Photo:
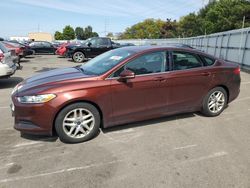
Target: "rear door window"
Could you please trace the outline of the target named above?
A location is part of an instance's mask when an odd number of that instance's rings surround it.
[[[204,61],[206,66],[210,66],[214,64],[215,63],[215,59],[209,57],[203,56],[202,57]]]
[[[202,67],[203,65],[199,57],[195,54],[193,54],[189,52],[174,51],[173,54],[173,70],[183,70],[195,68]]]

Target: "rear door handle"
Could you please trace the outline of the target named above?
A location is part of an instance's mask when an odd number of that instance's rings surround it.
[[[163,77],[158,77],[154,78],[154,81],[159,81],[162,82],[167,80]]]
[[[204,72],[200,74],[203,76],[210,76],[212,74],[208,72]]]

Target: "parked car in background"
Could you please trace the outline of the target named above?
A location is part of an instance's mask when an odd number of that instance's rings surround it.
[[[85,141],[91,139],[97,134],[100,127],[105,128],[121,124],[149,119],[179,113],[200,111],[207,116],[216,116],[220,114],[228,104],[236,98],[240,91],[240,69],[238,65],[214,57],[200,51],[189,48],[152,46],[135,46],[119,48],[107,52],[95,58],[80,66],[54,70],[28,78],[15,87],[12,96],[12,111],[15,117],[15,128],[21,132],[52,135],[54,130],[62,141],[74,143]]]
[[[27,44],[21,43],[17,41],[7,41],[13,43],[20,46],[21,47],[23,47],[23,56],[25,57],[31,55],[33,55],[33,51],[29,45]]]
[[[31,49],[32,51],[33,49],[33,54],[55,54],[56,48],[52,43],[44,41],[33,41],[35,42],[31,42],[29,45]]]
[[[24,51],[25,47],[18,44],[6,41],[2,41],[2,42],[5,46],[7,48],[10,50],[15,50],[15,52],[18,58],[17,63],[19,63],[22,57],[23,59],[24,55]]]
[[[68,43],[64,43],[57,47],[57,49],[55,53],[57,55],[64,57],[66,56],[66,49],[67,51],[66,46],[67,46],[71,43],[66,42]]]
[[[72,58],[73,61],[76,62],[80,63],[89,58],[92,58],[97,56],[105,52],[113,49],[117,47],[112,45],[114,44],[113,43],[110,38],[102,37],[94,37],[88,39],[81,45],[70,45],[66,46],[66,56],[70,58]]]
[[[10,76],[14,74],[16,70],[16,66],[14,62],[13,61],[11,54],[11,53],[2,43],[1,41],[0,44],[0,78],[5,78]]]

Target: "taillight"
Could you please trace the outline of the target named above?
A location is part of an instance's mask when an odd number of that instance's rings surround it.
[[[234,69],[233,73],[236,75],[239,75],[240,73],[240,67],[236,67],[238,68]]]
[[[2,53],[0,53],[0,62],[2,62],[4,58],[4,54]]]

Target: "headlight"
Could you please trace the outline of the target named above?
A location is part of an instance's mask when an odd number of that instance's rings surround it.
[[[23,87],[23,86],[19,84],[15,86],[11,93],[11,95],[15,93],[15,92]]]
[[[49,101],[55,98],[57,96],[54,94],[46,94],[42,95],[28,96],[17,97],[17,100],[21,103],[44,103]]]

